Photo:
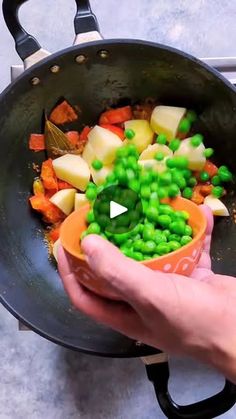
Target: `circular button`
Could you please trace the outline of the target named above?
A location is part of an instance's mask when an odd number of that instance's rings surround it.
[[[122,234],[131,231],[139,222],[143,215],[143,210],[141,201],[137,193],[127,187],[117,186],[111,186],[106,188],[98,195],[94,205],[94,211],[95,221],[100,225],[101,229],[109,233],[116,234]]]

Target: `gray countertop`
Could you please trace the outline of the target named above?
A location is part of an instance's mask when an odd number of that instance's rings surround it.
[[[19,332],[17,322],[4,308],[0,306],[0,330],[1,334],[0,345],[0,419],[92,419],[145,419],[164,418],[156,402],[154,392],[146,377],[144,368],[139,360],[102,359],[72,352],[51,343],[31,332]],[[171,45],[197,56],[225,56],[236,55],[236,0],[194,0],[150,0],[145,2],[140,0],[92,0],[91,4],[99,20],[101,31],[106,38],[136,38],[150,40]],[[20,14],[25,27],[38,38],[43,47],[53,52],[72,44],[74,36],[72,22],[75,10],[74,2],[62,0],[32,0],[23,6]],[[222,387],[223,379],[214,371],[191,360],[175,358],[171,360],[171,369],[172,375],[170,389],[175,400],[180,403],[189,403],[211,395]],[[0,91],[9,83],[9,65],[21,63],[15,52],[13,43],[0,15]],[[221,417],[236,418],[236,407]]]

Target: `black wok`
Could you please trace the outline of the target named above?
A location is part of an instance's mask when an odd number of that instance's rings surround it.
[[[39,163],[45,158],[43,154],[32,155],[27,146],[28,136],[31,132],[40,132],[43,110],[49,111],[62,96],[74,105],[78,104],[82,110],[81,124],[94,124],[102,108],[112,104],[123,104],[139,101],[149,96],[157,98],[162,103],[185,106],[196,110],[200,114],[197,129],[205,134],[209,144],[215,148],[218,163],[227,163],[233,172],[236,149],[236,89],[216,71],[198,60],[184,53],[162,45],[142,41],[124,40],[101,40],[96,19],[92,13],[88,1],[77,0],[78,11],[75,20],[77,42],[93,41],[71,47],[50,56],[42,51],[37,41],[23,30],[18,21],[17,14],[18,8],[25,0],[3,0],[3,9],[5,20],[16,42],[16,49],[28,69],[0,95],[0,139],[1,145],[0,166],[0,293],[2,302],[10,312],[26,325],[44,337],[69,348],[98,355],[117,357],[141,357],[159,353],[155,349],[139,344],[92,321],[72,308],[59,279],[55,266],[48,258],[47,250],[43,243],[43,235],[39,218],[32,213],[27,202],[35,174],[31,162]],[[179,407],[171,399],[167,389],[169,375],[167,359],[162,355],[146,358],[148,377],[154,384],[158,400],[165,414],[171,418],[212,418],[231,408],[236,400],[236,387],[227,381],[224,390],[216,396],[190,406]],[[212,254],[215,272],[236,275],[236,226],[231,217],[217,222],[214,232]],[[232,213],[236,191],[234,186],[227,198],[227,205]]]

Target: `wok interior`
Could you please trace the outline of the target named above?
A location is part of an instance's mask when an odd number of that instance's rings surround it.
[[[197,111],[200,116],[195,129],[206,136],[206,143],[215,149],[217,162],[221,164],[227,164],[233,172],[235,168],[234,162],[236,151],[236,92],[213,73],[197,62],[170,49],[148,43],[108,41],[86,46],[72,48],[52,57],[30,70],[2,94],[0,101],[0,140],[1,144],[0,163],[1,170],[0,183],[0,219],[1,273],[0,290],[4,300],[8,307],[46,337],[76,349],[81,349],[106,355],[129,356],[145,353],[146,349],[136,347],[134,342],[102,326],[96,324],[72,308],[64,292],[54,263],[49,260],[46,246],[43,242],[42,222],[30,209],[27,202],[35,173],[32,169],[32,162],[39,163],[45,158],[43,153],[34,154],[28,150],[28,137],[31,132],[41,132],[43,111],[49,112],[59,98],[64,97],[73,105],[78,105],[82,111],[80,118],[79,128],[86,124],[95,124],[100,113],[108,105],[132,103],[151,97],[164,104],[184,106]],[[231,217],[218,220],[215,227],[212,251],[215,271],[232,275],[236,273],[236,226]],[[232,213],[235,198],[235,187],[226,198],[226,204]],[[85,63],[79,65],[74,58],[83,53],[87,59]],[[50,67],[55,64],[61,66],[58,74],[50,73]],[[31,82],[32,77],[39,77],[40,85],[32,86]],[[100,49],[108,51],[108,57],[103,59],[99,53]],[[70,127],[79,129],[77,124]]]

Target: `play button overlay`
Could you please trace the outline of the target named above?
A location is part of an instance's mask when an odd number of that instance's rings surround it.
[[[112,219],[128,211],[128,208],[123,206],[123,205],[118,204],[117,202],[111,201],[110,204],[110,219]]]
[[[113,185],[106,188],[98,194],[97,198],[94,204],[94,211],[95,221],[100,225],[102,232],[114,234],[120,234],[128,232],[134,229],[134,228],[138,223],[143,214],[142,203],[137,193],[126,187]]]

